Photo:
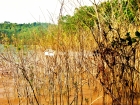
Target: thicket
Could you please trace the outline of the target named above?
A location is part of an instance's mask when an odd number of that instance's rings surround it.
[[[75,9],[73,16],[68,15],[64,16],[60,16],[57,25],[50,25],[47,29],[47,31],[42,30],[37,34],[34,30],[32,34],[33,37],[28,42],[25,37],[24,41],[14,37],[13,38],[13,44],[17,46],[18,50],[17,55],[18,56],[15,60],[9,49],[9,47],[5,47],[9,50],[8,55],[1,54],[1,59],[7,62],[10,62],[15,71],[15,77],[17,88],[18,99],[20,104],[22,104],[21,100],[25,96],[27,97],[26,104],[39,104],[45,102],[49,105],[59,104],[58,102],[62,105],[66,103],[69,105],[75,104],[74,105],[82,104],[92,105],[97,100],[93,100],[92,94],[93,96],[96,90],[99,92],[98,86],[103,89],[103,105],[108,104],[107,97],[109,96],[111,99],[112,105],[122,105],[127,104],[129,105],[140,104],[139,98],[140,96],[140,66],[139,68],[140,61],[139,56],[140,50],[140,4],[139,0],[108,0],[108,1],[97,4],[91,1],[93,5],[91,6],[83,6]],[[56,52],[56,56],[52,57],[43,57],[42,52],[47,48],[51,48],[59,52],[64,52],[64,55],[58,54]],[[37,45],[29,48],[29,54],[25,53],[25,48],[20,46],[26,45],[25,44],[30,42],[30,45]],[[84,89],[86,85],[91,93],[88,98],[84,93]],[[3,44],[7,45],[9,40],[7,38],[3,38]],[[69,51],[76,51],[73,56],[69,56]],[[20,89],[19,80],[22,80],[22,87],[24,92]],[[84,56],[90,52],[93,56]],[[79,51],[81,56],[77,55]],[[40,100],[44,98],[43,102]],[[32,52],[33,49],[36,52]],[[37,97],[40,95],[42,97]],[[22,96],[19,95],[22,93]],[[100,85],[96,84],[100,83]],[[62,5],[63,8],[63,2]]]

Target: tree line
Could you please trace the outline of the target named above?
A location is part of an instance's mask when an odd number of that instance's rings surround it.
[[[13,36],[17,37],[21,39],[23,39],[24,36],[25,40],[27,38],[28,40],[29,36],[31,36],[32,32],[32,31],[39,32],[41,28],[42,29],[47,29],[47,27],[51,24],[49,23],[43,23],[39,22],[29,23],[22,23],[20,24],[16,23],[12,23],[8,21],[4,21],[3,23],[0,23],[0,37],[2,38],[0,38],[2,41],[3,37],[7,36],[5,37],[8,37],[11,41],[11,37]]]

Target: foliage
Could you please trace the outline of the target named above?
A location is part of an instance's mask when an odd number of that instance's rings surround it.
[[[2,33],[1,42],[7,46],[11,43],[17,46],[19,53],[24,49],[23,45],[29,44],[35,46],[35,52],[37,44],[43,52],[48,48],[52,48],[57,51],[64,52],[64,56],[58,55],[53,58],[46,57],[46,58],[39,55],[43,62],[43,64],[39,59],[36,63],[37,56],[35,57],[34,64],[38,64],[38,61],[41,62],[41,70],[47,70],[48,74],[44,76],[44,82],[47,78],[46,84],[41,83],[45,86],[49,87],[50,103],[55,104],[54,96],[58,94],[57,92],[59,92],[60,98],[61,103],[63,99],[63,93],[67,98],[67,104],[71,103],[69,99],[71,93],[70,89],[74,88],[75,96],[72,103],[78,104],[78,94],[81,94],[80,100],[81,105],[83,104],[83,99],[85,98],[87,104],[91,103],[92,97],[90,101],[85,97],[83,98],[83,92],[84,82],[88,84],[89,88],[96,85],[94,82],[99,81],[103,89],[103,101],[105,105],[105,98],[109,95],[112,100],[112,105],[118,105],[131,103],[129,104],[134,105],[134,100],[138,100],[137,96],[140,92],[139,82],[140,78],[139,55],[140,52],[139,47],[140,37],[139,14],[140,16],[139,7],[139,0],[109,0],[98,4],[93,3],[93,6],[84,6],[76,8],[73,16],[68,15],[60,17],[58,21],[58,25],[48,25],[47,29],[40,27],[35,23],[30,26],[29,24],[24,24],[20,25],[16,24],[9,25],[12,23],[6,22],[1,25],[2,32],[10,35],[10,40],[6,35]],[[23,77],[28,81],[32,89],[32,75],[31,79],[23,73]],[[21,62],[23,65],[17,65],[20,67],[21,71],[26,73],[26,69],[21,69],[24,67],[24,58],[21,58]],[[67,55],[70,50],[75,51],[76,52],[73,58]],[[84,57],[85,51],[87,51],[96,56]],[[83,56],[75,56],[78,51]],[[97,70],[96,77],[92,72]],[[92,86],[90,85],[91,77],[93,81]],[[57,80],[55,78],[55,74],[58,75]],[[55,87],[59,85],[59,91]],[[13,34],[15,31],[15,36],[10,34]],[[24,27],[30,27],[29,29]],[[72,61],[72,67],[70,65]],[[70,83],[71,80],[72,86]],[[41,75],[38,76],[41,77]]]
[[[110,1],[104,2],[99,5],[95,5],[95,9],[97,10],[96,15],[98,17],[98,21],[95,23],[98,25],[93,27],[94,30],[91,30],[97,44],[97,50],[100,60],[96,63],[101,62],[99,67],[97,77],[102,85],[104,90],[104,95],[109,94],[112,99],[112,101],[113,105],[116,105],[127,104],[128,101],[131,105],[135,104],[134,103],[134,99],[137,98],[133,95],[140,92],[137,88],[137,82],[139,81],[139,77],[136,76],[139,75],[139,64],[137,64],[138,60],[139,48],[138,50],[140,38],[139,37],[139,23],[137,15],[139,13],[138,8],[138,1],[132,0],[122,0],[120,1],[116,0],[112,0]],[[104,101],[105,103],[105,99],[104,97]],[[99,36],[97,34],[98,32]]]
[[[65,30],[63,31],[69,31],[66,33],[74,32],[76,35],[76,33],[79,28],[82,29],[82,28],[85,29],[88,27],[90,27],[94,26],[94,22],[96,19],[95,14],[94,16],[95,12],[93,6],[87,7],[89,6],[82,6],[84,7],[76,8],[73,16],[68,15],[64,16],[63,16],[59,19],[59,23],[61,24],[63,29]]]
[[[73,31],[81,37],[78,41],[82,44],[81,45],[83,49],[83,37],[81,31],[82,29],[82,32],[89,32],[89,29],[92,34],[94,39],[95,40],[94,45],[96,45],[100,61],[96,62],[103,66],[101,68],[99,65],[97,77],[102,85],[104,90],[105,94],[109,94],[112,99],[113,104],[116,105],[115,104],[119,105],[122,103],[126,103],[122,101],[127,99],[126,104],[128,100],[132,105],[134,102],[134,98],[136,98],[133,93],[139,93],[139,90],[137,90],[137,83],[139,79],[139,77],[135,76],[140,73],[139,68],[139,64],[136,64],[138,56],[138,48],[140,39],[139,18],[139,1],[137,0],[112,0],[104,2],[103,2],[97,5],[98,4],[93,4],[93,6],[84,6],[77,9],[76,7],[75,12],[73,16],[63,16],[64,20],[61,24],[64,32],[69,33]],[[130,97],[125,97],[128,95]],[[72,27],[74,28],[69,28]]]
[[[32,36],[32,32],[34,31],[38,33],[43,30],[39,30],[41,29],[47,29],[47,27],[51,24],[47,23],[37,23],[39,22],[35,23],[37,22],[31,23],[25,24],[27,23],[22,24],[12,23],[5,21],[4,23],[0,23],[0,35],[2,38],[2,34],[6,34],[10,40],[13,34],[14,36],[19,38],[22,39],[30,39],[34,36]]]

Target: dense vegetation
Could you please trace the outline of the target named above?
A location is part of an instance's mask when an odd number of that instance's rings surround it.
[[[25,23],[21,24],[15,23],[11,23],[7,21],[3,22],[5,23],[0,23],[0,38],[1,38],[0,42],[2,43],[2,38],[6,36],[7,37],[9,38],[11,44],[12,40],[12,36],[17,37],[20,39],[24,39],[27,40],[31,39],[33,36],[32,37],[33,32],[35,32],[39,34],[41,30],[41,29],[45,29],[43,31],[47,30],[47,29],[50,24],[51,23],[42,23],[38,22],[30,23]]]
[[[67,105],[75,104],[76,105],[80,104],[83,105],[85,97],[85,104],[91,104],[94,102],[91,97],[88,99],[84,96],[83,91],[83,87],[86,85],[89,89],[96,86],[97,81],[100,83],[103,90],[103,105],[106,105],[107,101],[107,95],[111,98],[112,105],[120,105],[125,104],[134,105],[134,103],[140,104],[139,100],[140,94],[140,58],[139,60],[140,54],[140,0],[109,0],[109,1],[103,2],[97,5],[97,4],[93,2],[93,6],[83,6],[75,9],[73,17],[69,15],[64,16],[60,16],[57,25],[49,25],[47,29],[42,27],[39,30],[29,29],[31,33],[30,39],[27,34],[22,33],[24,37],[20,38],[14,36],[10,37],[10,40],[5,37],[2,38],[2,43],[8,46],[9,41],[16,46],[28,44],[33,45],[37,45],[40,49],[36,50],[35,46],[35,51],[45,51],[46,48],[51,48],[58,51],[67,52],[66,55],[62,56],[58,55],[51,59],[50,57],[46,57],[46,61],[39,56],[41,60],[39,60],[40,65],[38,67],[38,61],[36,61],[37,57],[34,57],[34,63],[28,63],[29,68],[25,68],[26,60],[27,59],[21,58],[25,56],[21,51],[25,49],[18,49],[21,62],[18,65],[17,69],[21,70],[22,74],[17,75],[21,75],[30,86],[34,96],[35,102],[39,105],[40,100],[36,98],[38,95],[43,94],[45,99],[49,98],[49,104],[52,105],[57,104],[57,95],[61,99],[59,100],[62,105],[65,96]],[[70,50],[75,51],[81,52],[81,56],[76,57],[72,59],[67,55]],[[90,51],[94,56],[88,58],[84,56],[85,51]],[[43,77],[42,87],[37,87],[38,82],[35,77],[39,77],[40,81]],[[37,68],[41,68],[41,70],[47,70],[42,76],[37,74],[38,70]],[[17,27],[21,25],[17,25],[16,32],[20,34],[26,30]],[[44,88],[47,87],[51,90],[47,91],[49,95],[44,95],[46,91]],[[12,30],[12,27],[5,27],[3,24],[4,29]],[[90,72],[92,71],[96,71],[96,76]],[[70,100],[70,96],[74,96],[72,100]],[[6,59],[2,54],[1,57]],[[8,25],[11,23],[3,23]],[[34,55],[40,54],[36,52]],[[59,64],[59,58],[61,62]],[[13,62],[10,59],[9,62]],[[91,82],[92,79],[95,82]],[[10,35],[7,31],[8,36]],[[91,59],[94,58],[94,61]],[[33,71],[36,71],[34,74]],[[30,57],[27,61],[29,61]],[[93,68],[92,63],[94,66]]]

